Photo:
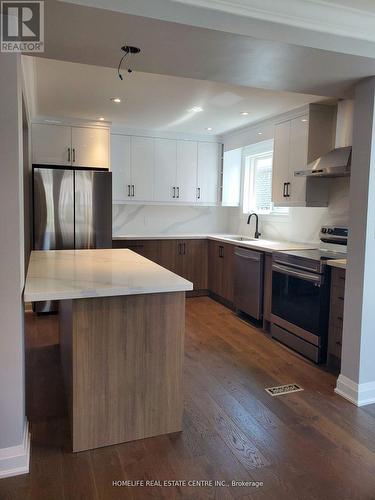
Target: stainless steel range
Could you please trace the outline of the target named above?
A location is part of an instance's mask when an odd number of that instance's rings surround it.
[[[321,230],[320,235],[321,247],[315,250],[285,251],[273,253],[272,277],[272,304],[271,331],[272,337],[317,363],[322,363],[326,362],[330,293],[330,267],[326,265],[326,260],[332,260],[346,258],[348,231],[347,227],[329,227],[325,226]]]

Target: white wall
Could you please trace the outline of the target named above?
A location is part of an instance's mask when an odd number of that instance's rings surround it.
[[[1,236],[0,253],[0,383],[0,476],[24,472],[28,470],[28,445],[25,414],[24,359],[23,305],[22,294],[24,283],[23,188],[22,141],[22,105],[20,56],[0,53],[0,164],[1,172],[0,195],[0,232]]]
[[[230,209],[222,207],[167,206],[134,205],[113,205],[113,231],[115,236],[133,235],[170,234],[187,234],[222,233],[228,232],[230,223]]]
[[[348,249],[348,264],[346,278],[344,320],[341,373],[338,380],[336,391],[358,405],[375,403],[375,366],[374,362],[375,352],[375,299],[375,171],[375,76],[360,83],[356,86],[353,141],[352,175],[350,191],[350,201],[353,208],[350,212],[349,225],[350,234]]]

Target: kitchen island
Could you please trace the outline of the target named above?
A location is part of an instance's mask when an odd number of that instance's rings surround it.
[[[60,332],[60,350],[71,424],[72,448],[74,452],[180,431],[182,427],[183,395],[182,388],[182,371],[185,317],[185,292],[193,288],[190,282],[129,250],[123,249],[103,250],[32,251],[24,293],[24,300],[28,302],[59,300]]]

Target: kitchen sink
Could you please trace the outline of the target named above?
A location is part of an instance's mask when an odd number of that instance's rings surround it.
[[[245,241],[243,242],[250,241],[258,241],[254,238],[241,236],[229,236],[226,238],[231,240],[238,241]]]

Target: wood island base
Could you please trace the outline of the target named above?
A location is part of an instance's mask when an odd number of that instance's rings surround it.
[[[81,299],[61,300],[60,305],[60,349],[71,424],[72,451],[76,452],[164,434],[182,431],[183,395],[182,376],[185,318],[185,292],[171,292]]]

